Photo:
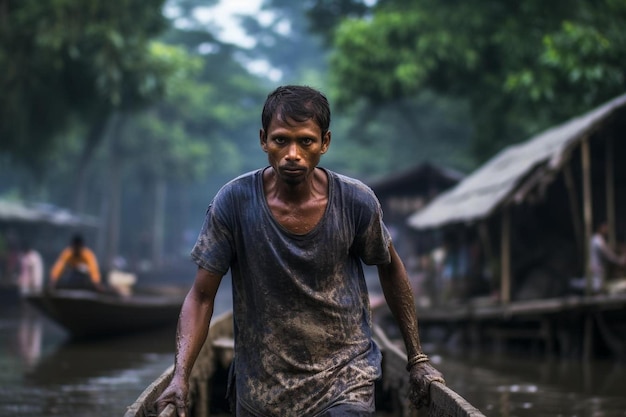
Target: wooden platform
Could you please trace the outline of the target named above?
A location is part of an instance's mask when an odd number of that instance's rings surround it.
[[[418,309],[420,333],[427,338],[435,332],[439,335],[461,334],[462,340],[473,346],[484,349],[486,345],[497,350],[503,348],[508,344],[515,343],[539,344],[544,353],[562,356],[578,356],[589,358],[597,354],[610,355],[623,359],[626,355],[626,294],[577,296],[525,301],[515,301],[504,304],[471,301],[464,305],[448,305],[437,308]],[[390,313],[384,304],[379,304],[373,313],[378,322],[390,321]]]

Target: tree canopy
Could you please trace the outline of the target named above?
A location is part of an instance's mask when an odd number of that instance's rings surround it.
[[[86,135],[86,157],[91,153],[89,146],[96,146],[111,111],[136,109],[158,98],[164,89],[163,80],[171,68],[150,50],[150,41],[166,27],[166,20],[161,11],[163,0],[122,0],[116,1],[94,0],[53,0],[49,1],[27,0],[0,0],[0,69],[0,86],[3,96],[0,106],[0,152],[10,152],[14,159],[41,172],[41,157],[52,150],[69,123],[77,120],[93,128],[93,133]]]
[[[216,29],[200,18],[218,0],[0,0],[0,180],[0,194],[19,189],[23,196],[65,205],[72,199],[89,203],[74,206],[112,220],[106,225],[113,241],[121,224],[125,243],[141,247],[139,236],[163,236],[152,219],[166,219],[169,236],[197,222],[188,214],[201,213],[212,195],[229,177],[265,164],[265,156],[258,148],[259,115],[265,95],[278,84],[307,84],[327,92],[333,109],[333,146],[322,163],[329,168],[363,178],[376,177],[426,160],[468,171],[503,146],[580,113],[624,91],[626,34],[622,29],[626,8],[624,0],[572,0],[503,2],[498,0],[315,0],[308,2],[265,0],[261,13],[242,18],[242,26],[257,43],[252,49],[222,42]],[[262,61],[275,70],[272,77],[254,74],[249,64]],[[162,216],[167,205],[169,217]]]
[[[626,69],[623,52],[626,48],[626,32],[622,29],[626,16],[626,3],[618,0],[558,0],[547,2],[540,0],[524,0],[516,2],[504,2],[496,0],[438,1],[381,0],[374,7],[369,17],[344,19],[335,33],[331,72],[338,89],[340,104],[346,105],[361,97],[376,104],[410,96],[427,89],[468,102],[472,118],[474,151],[480,159],[486,158],[507,143],[524,139],[530,134],[584,111],[623,92],[626,86]]]

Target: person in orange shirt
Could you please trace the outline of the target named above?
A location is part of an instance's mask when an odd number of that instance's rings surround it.
[[[51,270],[51,275],[50,288],[54,289],[65,271],[66,275],[63,283],[63,287],[68,288],[94,288],[100,291],[104,290],[101,280],[101,276],[96,256],[90,249],[85,246],[82,235],[75,235],[71,241],[71,245],[63,250],[56,261]]]

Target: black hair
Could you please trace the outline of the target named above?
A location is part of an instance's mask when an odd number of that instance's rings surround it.
[[[264,105],[261,119],[263,129],[267,132],[273,116],[280,116],[283,121],[287,121],[287,118],[292,119],[298,122],[302,122],[312,119],[319,125],[323,135],[329,130],[331,117],[329,103],[325,95],[319,91],[307,86],[288,85],[279,87],[269,94]]]
[[[72,237],[71,244],[73,251],[74,256],[78,257],[79,255],[80,257],[81,250],[84,245],[84,240],[82,236],[83,235],[77,234]]]

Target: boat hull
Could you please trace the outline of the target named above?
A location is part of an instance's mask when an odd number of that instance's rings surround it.
[[[27,301],[69,332],[75,338],[89,338],[108,337],[149,330],[169,326],[175,327],[185,294],[165,295],[134,295],[127,297],[121,297],[115,294],[103,294],[85,290],[58,290],[51,293],[24,296]]]

